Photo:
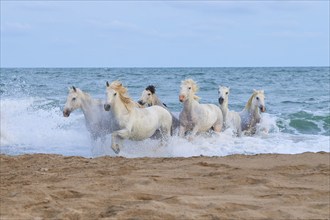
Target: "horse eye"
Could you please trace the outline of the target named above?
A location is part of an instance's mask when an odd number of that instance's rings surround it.
[[[190,90],[191,88],[192,87],[187,88]]]
[[[148,96],[152,95],[150,94],[149,92]]]
[[[72,101],[75,101],[76,99],[77,98],[72,98]]]
[[[259,97],[256,97],[257,100],[259,100]]]
[[[228,95],[228,92],[226,92],[226,95]]]
[[[116,94],[118,93],[114,93],[114,96],[118,95]]]

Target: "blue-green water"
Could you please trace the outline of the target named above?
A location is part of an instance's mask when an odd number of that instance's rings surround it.
[[[67,155],[93,156],[107,154],[113,155],[110,149],[110,137],[105,144],[91,142],[84,123],[84,118],[81,111],[75,111],[68,119],[61,116],[69,87],[73,85],[89,93],[96,98],[105,99],[105,87],[106,81],[120,80],[127,87],[132,98],[137,101],[146,86],[152,84],[156,86],[158,96],[176,115],[182,110],[182,104],[177,100],[181,81],[187,78],[196,80],[200,88],[198,95],[201,99],[200,103],[211,103],[218,104],[218,85],[230,86],[231,90],[229,108],[235,111],[241,111],[252,93],[253,89],[265,89],[267,112],[262,114],[262,121],[260,126],[269,129],[269,134],[260,133],[252,137],[232,137],[229,133],[225,132],[218,137],[198,137],[191,142],[177,137],[172,137],[168,145],[164,148],[158,147],[156,140],[148,140],[140,142],[127,141],[120,155],[129,157],[150,156],[167,156],[165,157],[204,155],[226,155],[236,153],[248,154],[261,153],[299,153],[307,151],[329,151],[330,133],[330,76],[329,67],[281,67],[277,68],[28,68],[1,68],[1,153],[10,154],[37,153],[57,153]]]

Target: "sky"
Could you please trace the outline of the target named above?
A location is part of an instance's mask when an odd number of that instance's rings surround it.
[[[329,9],[329,0],[319,1],[206,1],[15,1],[1,0],[1,67],[234,67],[301,66],[329,66]]]

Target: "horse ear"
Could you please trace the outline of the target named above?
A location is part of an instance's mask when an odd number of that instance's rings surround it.
[[[264,93],[264,90],[260,90],[261,93]]]
[[[253,89],[254,94],[256,92],[258,91],[255,89]]]
[[[108,80],[106,83],[107,88],[108,87],[110,86]]]
[[[77,91],[75,87],[73,85],[72,88],[74,91],[75,93]]]

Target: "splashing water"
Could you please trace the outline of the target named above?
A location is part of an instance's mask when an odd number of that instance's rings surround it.
[[[161,146],[159,141],[149,139],[137,142],[126,140],[119,155],[126,157],[187,157],[203,155],[208,156],[222,156],[234,154],[285,153],[292,154],[306,152],[329,151],[330,133],[329,93],[330,89],[328,84],[330,75],[327,68],[210,68],[199,68],[115,69],[5,69],[1,68],[1,112],[0,149],[1,153],[12,155],[30,153],[51,153],[89,157],[107,155],[116,156],[110,147],[111,139],[109,134],[104,144],[100,141],[92,142],[85,125],[84,117],[81,111],[74,111],[69,118],[63,118],[62,112],[67,93],[67,87],[74,85],[88,92],[95,98],[105,98],[105,82],[120,79],[128,88],[133,99],[137,100],[145,87],[150,84],[156,85],[158,95],[177,116],[182,107],[178,100],[178,93],[180,81],[188,77],[193,77],[199,83],[201,102],[217,104],[217,85],[225,85],[231,86],[231,95],[229,103],[229,109],[238,111],[242,110],[253,88],[261,88],[265,90],[267,99],[266,103],[268,112],[262,114],[261,122],[258,126],[256,135],[250,136],[234,137],[231,130],[227,130],[219,134],[205,134],[197,136],[190,141],[176,136],[171,137],[165,146]],[[293,89],[287,78],[293,79],[298,87]],[[157,73],[157,77],[152,76]]]

